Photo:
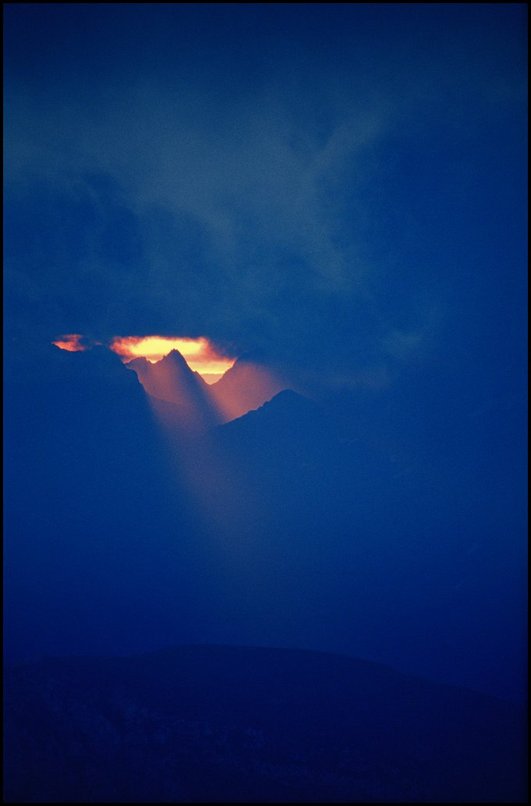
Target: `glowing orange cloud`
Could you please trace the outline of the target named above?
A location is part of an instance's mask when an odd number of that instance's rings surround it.
[[[213,345],[204,337],[194,338],[154,336],[144,337],[117,337],[110,343],[110,349],[122,357],[126,362],[135,358],[143,357],[151,363],[155,363],[174,350],[178,350],[185,359],[190,368],[203,376],[206,381],[214,382],[230,368],[235,363],[235,359],[224,356],[218,353]]]
[[[80,342],[82,336],[79,334],[68,334],[59,337],[57,340],[51,343],[60,349],[72,352],[84,351],[88,348]]]

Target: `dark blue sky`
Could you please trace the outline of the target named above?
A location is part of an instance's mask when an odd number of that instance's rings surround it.
[[[418,361],[460,374],[497,377],[502,388],[521,374],[524,360],[526,78],[525,7],[517,4],[421,5],[111,5],[9,5],[5,6],[6,190],[6,338],[50,339],[66,331],[98,337],[150,333],[205,335],[242,351],[260,347],[275,357],[349,383],[385,383],[405,366]]]
[[[526,510],[527,268],[527,25],[525,4],[374,4],[8,4],[4,5],[5,89],[4,292],[6,378],[35,369],[31,359],[60,334],[78,333],[97,340],[132,335],[206,336],[233,354],[258,351],[305,388],[348,389],[353,396],[374,395],[389,414],[390,430],[380,435],[390,454],[399,444],[418,483],[428,478],[443,505],[435,559],[450,528],[455,555],[471,557],[481,542],[479,578],[462,582],[478,592],[478,621],[491,619],[493,644],[512,629],[505,655],[521,680],[523,578]]]

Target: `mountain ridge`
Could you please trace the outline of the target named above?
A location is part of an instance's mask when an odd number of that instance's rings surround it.
[[[334,653],[260,646],[187,644],[122,658],[58,658],[9,670],[7,677],[8,707],[6,715],[7,797],[15,801],[75,800],[80,791],[92,801],[128,802],[351,802],[516,801],[525,800],[523,733],[526,719],[522,708],[482,694],[405,675],[388,666]]]

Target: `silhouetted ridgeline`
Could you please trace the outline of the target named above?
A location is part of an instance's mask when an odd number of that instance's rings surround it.
[[[137,657],[51,660],[10,670],[7,677],[5,796],[13,802],[411,802],[525,802],[524,712],[520,707],[463,689],[439,685],[401,674],[380,665],[331,654],[248,647],[197,646],[178,648]]]
[[[228,371],[215,383],[208,385],[199,374],[190,369],[182,355],[176,350],[172,350],[168,355],[153,363],[144,358],[138,358],[128,362],[126,367],[135,371],[146,392],[156,399],[178,404],[182,415],[181,420],[189,430],[190,425],[197,431],[231,420],[259,407],[290,385],[279,374],[261,363],[259,359],[249,355],[240,357]]]
[[[418,387],[412,378],[387,392],[360,390],[317,403],[285,390],[259,409],[202,435],[183,433],[180,404],[149,399],[135,375],[104,348],[73,354],[50,346],[33,366],[10,370],[5,385],[4,577],[6,658],[13,662],[55,655],[122,655],[188,642],[262,644],[343,652],[391,664],[403,671],[512,698],[524,697],[523,637],[525,633],[525,534],[522,524],[521,491],[511,484],[510,469],[500,465],[506,483],[486,472],[486,455],[498,450],[501,464],[512,425],[486,443],[474,419],[431,431],[423,418]],[[190,408],[204,386],[176,355],[164,362],[188,378]],[[231,375],[248,377],[248,361]],[[446,404],[440,408],[441,423],[453,410]],[[432,409],[437,412],[438,389],[434,387]]]

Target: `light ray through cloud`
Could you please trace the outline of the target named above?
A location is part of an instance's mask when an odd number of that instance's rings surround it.
[[[205,421],[194,407],[178,406],[146,393],[147,399],[163,445],[169,473],[176,490],[183,488],[187,491],[187,499],[194,516],[210,537],[210,550],[217,552],[221,549],[236,552],[240,540],[253,541],[257,515],[260,511],[256,491],[248,479],[244,477],[233,461],[207,431],[201,431]]]

